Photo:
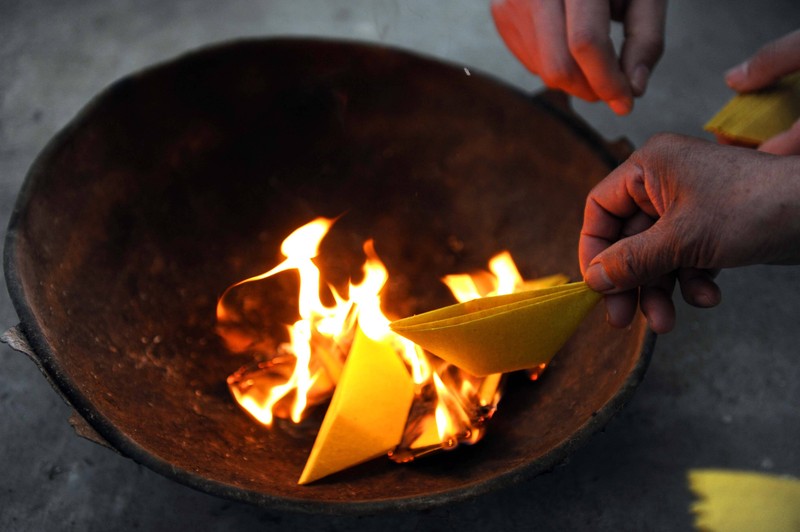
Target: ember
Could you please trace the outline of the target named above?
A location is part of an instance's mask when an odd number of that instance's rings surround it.
[[[228,385],[237,403],[259,422],[270,427],[275,417],[301,423],[312,407],[332,399],[300,483],[306,483],[386,453],[396,462],[406,462],[435,451],[454,448],[460,443],[474,444],[482,438],[500,399],[503,380],[501,373],[479,378],[441,360],[389,329],[390,318],[382,312],[380,294],[389,276],[370,239],[364,245],[365,259],[363,280],[341,292],[331,285],[322,286],[320,272],[313,260],[334,220],[319,218],[295,230],[280,246],[285,260],[267,272],[236,283],[227,289],[217,304],[218,331],[233,352],[254,352],[261,360],[254,365],[244,367],[228,378]],[[265,351],[256,332],[248,330],[250,302],[230,297],[238,286],[263,281],[288,271],[296,271],[299,277],[297,308],[300,319],[287,328],[288,339],[272,351]],[[449,275],[443,279],[458,302],[566,283],[566,276],[556,275],[532,281],[524,281],[509,253],[503,251],[489,261],[490,272]],[[329,306],[321,302],[321,291],[335,303]],[[530,372],[534,380],[544,368],[539,366]]]

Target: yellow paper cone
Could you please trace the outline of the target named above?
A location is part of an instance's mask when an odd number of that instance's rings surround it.
[[[602,297],[591,290],[583,282],[579,282],[530,291],[479,299],[439,309],[393,322],[391,329],[447,361],[477,376],[481,376],[530,368],[549,361],[575,331],[585,316]]]
[[[403,362],[389,341],[374,341],[358,328],[341,376],[303,472],[298,483],[306,484],[347,468],[383,455],[395,448],[400,442],[414,395],[414,384]]]
[[[689,476],[690,489],[701,499],[692,505],[692,512],[696,514],[696,526],[699,530],[718,531],[745,531],[794,532],[800,530],[800,480],[758,473],[718,470],[691,470]]]
[[[728,102],[704,127],[708,131],[742,143],[757,145],[774,136],[790,128],[800,116],[800,74],[793,74],[785,77],[774,86],[760,91],[737,95]]]

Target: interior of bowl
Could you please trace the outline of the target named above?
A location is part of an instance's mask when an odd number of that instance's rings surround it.
[[[6,247],[6,274],[23,329],[52,381],[91,425],[120,452],[172,478],[212,493],[269,506],[317,511],[374,510],[432,505],[463,497],[551,468],[590,433],[599,428],[628,397],[644,372],[652,340],[640,316],[628,331],[608,328],[599,305],[537,383],[512,382],[483,442],[401,466],[382,458],[305,487],[296,485],[314,438],[261,427],[233,404],[224,378],[249,360],[229,354],[215,333],[215,299],[231,284],[277,265],[281,239],[316,216],[340,217],[322,245],[321,269],[334,284],[359,275],[363,241],[371,237],[391,276],[386,293],[388,310],[400,317],[452,302],[440,276],[482,268],[497,251],[510,250],[525,278],[561,272],[580,279],[576,250],[585,194],[614,164],[603,143],[568,116],[483,76],[400,51],[360,44],[305,40],[241,41],[200,51],[127,78],[107,89],[52,141],[31,170],[10,225]],[[264,296],[277,307],[286,306],[286,294],[278,290]]]

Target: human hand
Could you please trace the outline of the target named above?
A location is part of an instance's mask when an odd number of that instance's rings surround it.
[[[581,0],[492,0],[491,8],[497,29],[510,50],[530,71],[539,75],[548,87],[562,90],[588,101],[604,100],[616,114],[624,115],[632,110],[634,98],[644,93],[651,72],[663,52],[666,0],[619,0],[586,2]],[[612,19],[624,24],[625,40],[618,59],[609,34]]]
[[[800,70],[800,29],[762,47],[755,55],[728,71],[725,76],[726,82],[730,87],[738,92],[748,92],[768,87],[787,74]],[[783,155],[800,154],[800,121],[797,121],[790,129],[767,140],[759,146],[759,150],[770,153]]]
[[[680,282],[682,295],[688,303],[701,307],[713,307],[719,303],[722,294],[713,279],[719,269],[758,263],[800,264],[800,157],[779,157],[742,148],[721,146],[703,140],[668,134],[655,136],[594,188],[587,198],[579,247],[580,264],[585,280],[592,289],[604,293],[609,323],[620,328],[632,321],[638,303],[654,332],[663,333],[674,328],[675,314],[672,293],[676,279]]]

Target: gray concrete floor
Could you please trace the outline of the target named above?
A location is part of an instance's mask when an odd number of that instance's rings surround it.
[[[678,330],[659,339],[651,368],[631,404],[567,463],[550,474],[465,502],[429,511],[394,515],[332,518],[272,512],[195,492],[76,436],[66,422],[69,411],[29,360],[5,346],[0,347],[0,530],[207,530],[406,529],[437,530],[445,528],[575,530],[684,530],[690,527],[685,471],[697,467],[722,467],[800,475],[800,330],[800,267],[753,267],[724,272],[720,278],[725,300],[717,310],[701,311],[680,305]],[[26,171],[46,142],[96,93],[116,79],[135,70],[205,44],[244,36],[319,35],[377,41],[420,51],[490,74],[531,92],[541,85],[515,62],[497,37],[484,0],[381,0],[371,1],[197,0],[0,0],[0,225],[4,228]],[[754,2],[746,0],[676,1],[669,8],[667,52],[651,81],[649,92],[628,118],[618,118],[602,106],[578,103],[575,108],[607,138],[625,135],[637,145],[662,129],[702,136],[701,125],[730,96],[720,74],[767,41],[800,26],[800,5],[794,0]],[[18,320],[4,289],[0,293],[0,328],[13,326]]]

